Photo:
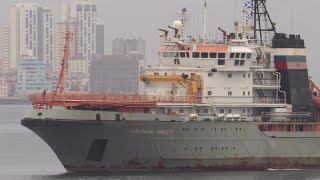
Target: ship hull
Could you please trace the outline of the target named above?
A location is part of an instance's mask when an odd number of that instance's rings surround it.
[[[308,134],[287,133],[282,137],[270,136],[260,131],[256,122],[137,122],[115,121],[57,120],[23,119],[22,124],[34,132],[51,147],[67,171],[165,171],[190,169],[191,170],[265,170],[270,168],[275,169],[293,169],[316,168],[320,167],[320,134],[316,133]]]

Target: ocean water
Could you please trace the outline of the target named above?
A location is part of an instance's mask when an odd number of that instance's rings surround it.
[[[30,131],[20,125],[20,121],[27,109],[33,107],[22,105],[0,105],[0,180],[59,180],[73,180],[77,179],[84,180],[106,180],[172,180],[177,180],[181,179],[186,180],[313,180],[320,179],[320,169],[310,170],[280,170],[258,171],[225,171],[207,172],[203,171],[199,172],[182,172],[141,172],[119,173],[70,173],[66,172],[53,152],[44,142]]]

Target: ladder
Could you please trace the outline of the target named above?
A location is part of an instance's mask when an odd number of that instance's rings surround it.
[[[212,96],[208,96],[210,97],[207,97],[207,102],[210,104],[211,108],[212,109],[214,114],[212,115],[214,116],[218,116],[219,113],[215,102],[213,97]]]

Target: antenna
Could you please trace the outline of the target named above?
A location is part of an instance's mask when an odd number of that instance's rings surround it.
[[[274,32],[276,35],[276,31],[275,24],[272,20],[266,6],[266,0],[252,0],[253,8],[254,24],[254,39],[258,39],[258,35],[260,40],[263,40],[263,32],[269,33],[270,32]],[[263,22],[265,22],[264,26],[263,23]]]
[[[203,34],[204,42],[206,42],[207,36],[207,3],[208,2],[204,1],[204,5],[203,20]]]

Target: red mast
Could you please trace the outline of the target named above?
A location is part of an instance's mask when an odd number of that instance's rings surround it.
[[[58,82],[56,86],[55,92],[53,96],[52,101],[54,101],[56,96],[58,93],[58,92],[62,94],[62,98],[63,97],[66,95],[65,78],[65,73],[68,73],[68,64],[70,47],[70,43],[72,39],[72,33],[70,32],[66,32],[65,35],[66,35],[65,40],[64,55],[61,64],[61,69]]]

